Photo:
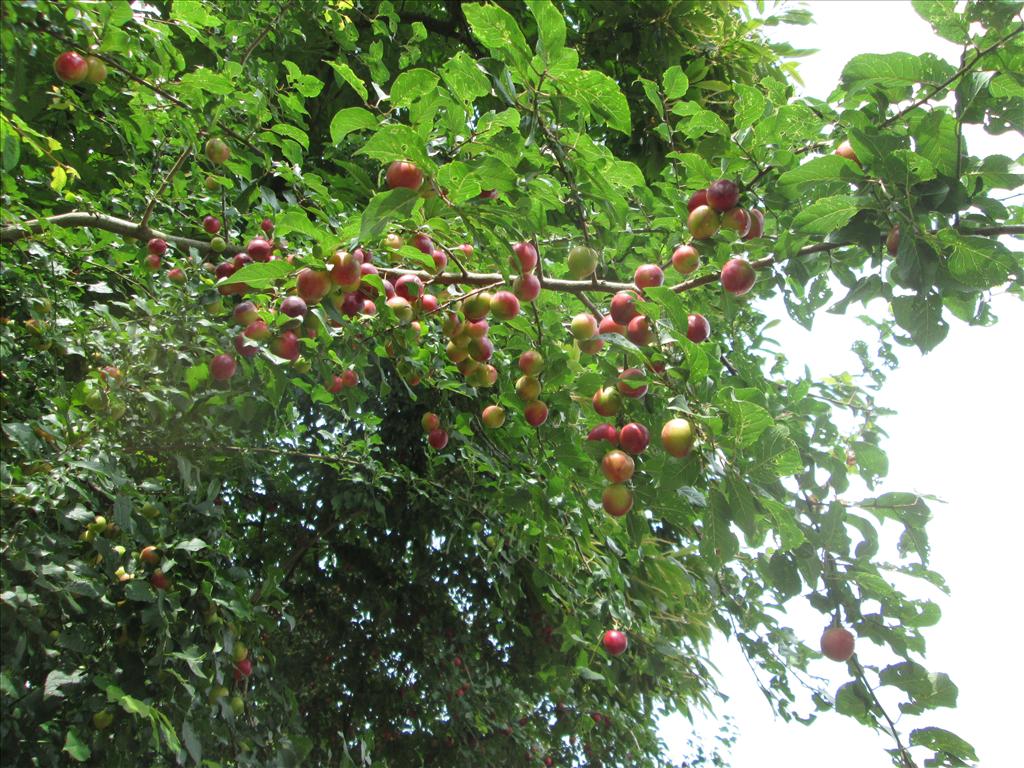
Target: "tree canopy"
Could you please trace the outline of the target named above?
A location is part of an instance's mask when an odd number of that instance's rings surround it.
[[[857,55],[826,99],[794,97],[795,51],[766,40],[764,26],[812,21],[806,10],[671,1],[211,0],[28,0],[0,5],[2,193],[2,531],[0,741],[7,764],[319,766],[670,766],[657,732],[661,714],[716,709],[713,637],[735,637],[778,715],[806,722],[832,708],[892,737],[894,765],[965,766],[977,759],[965,740],[927,722],[929,709],[956,705],[956,684],[924,666],[925,631],[940,620],[929,591],[947,586],[929,566],[928,497],[875,490],[888,469],[877,392],[904,347],[933,350],[954,323],[989,326],[993,291],[1021,294],[1024,263],[998,236],[1024,234],[1017,158],[972,155],[963,126],[1020,132],[1024,121],[1024,51],[1020,2],[913,2],[938,36],[963,47],[960,62],[903,53]],[[854,345],[863,370],[820,380],[791,372],[763,300],[773,296],[807,329],[819,312],[862,312],[866,335]],[[800,602],[820,613],[823,638],[797,636],[787,623],[787,606]],[[832,691],[807,670],[823,653],[846,664],[850,680]],[[723,764],[718,745],[695,734],[690,765]],[[852,639],[886,650],[884,667],[859,662]]]

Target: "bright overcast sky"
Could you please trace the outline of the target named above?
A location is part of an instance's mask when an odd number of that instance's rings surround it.
[[[1022,583],[1017,542],[1024,541],[1024,502],[1021,497],[1024,373],[1024,303],[1005,295],[993,303],[1000,322],[992,328],[968,327],[953,318],[948,339],[926,357],[900,347],[901,369],[890,374],[878,403],[899,413],[883,420],[890,471],[883,491],[905,490],[937,495],[948,503],[932,505],[935,518],[930,527],[933,568],[944,575],[953,592],[950,598],[921,586],[913,594],[935,600],[944,611],[941,623],[924,631],[928,646],[927,669],[949,674],[960,691],[957,710],[933,710],[915,721],[905,717],[898,725],[904,737],[914,728],[932,724],[952,730],[973,744],[984,768],[1019,765],[1020,694],[1024,676],[1014,648],[1005,644],[1024,635],[1024,624],[1017,590]],[[731,717],[739,738],[730,755],[734,768],[765,766],[788,768],[861,768],[889,766],[890,739],[835,713],[825,713],[810,727],[774,720],[735,644],[718,643],[711,653],[730,701],[715,710]],[[931,52],[956,64],[960,49],[937,37],[907,2],[828,2],[807,2],[817,22],[809,27],[767,27],[768,34],[799,49],[819,49],[818,53],[799,60],[804,94],[824,98],[832,91],[847,60],[860,53]],[[855,338],[875,342],[875,332],[854,318],[821,314],[810,333],[788,320],[781,302],[773,302],[782,325],[773,332],[788,358],[801,367],[806,363],[817,376],[860,370],[850,347]],[[999,153],[1018,158],[1024,151],[1024,142],[1018,134],[990,137],[980,131],[967,131],[969,152],[976,155]],[[666,720],[663,734],[674,758],[681,759],[692,726],[681,716]],[[802,610],[793,599],[793,626],[815,647],[824,622],[818,614]],[[849,679],[845,666],[821,660],[810,671],[832,679],[831,693]],[[884,665],[900,660],[863,640],[857,650],[866,663]],[[712,729],[705,724],[697,727],[707,737]],[[877,301],[868,311],[887,311]]]

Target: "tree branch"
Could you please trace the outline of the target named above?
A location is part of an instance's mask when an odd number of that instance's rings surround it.
[[[28,221],[0,229],[0,243],[12,243],[43,232],[50,226],[100,229],[143,241],[157,236],[182,249],[194,248],[202,255],[213,251],[209,242],[166,233],[105,214],[76,211]],[[386,276],[415,275],[425,282],[441,285],[463,285],[489,288],[508,282],[502,273],[485,273],[467,272],[463,274],[447,273],[435,274],[427,271],[397,268],[384,268],[379,271]],[[545,289],[579,295],[586,291],[609,293],[636,289],[634,283],[603,280],[573,280],[545,278],[542,285]],[[964,234],[986,236],[1011,235],[1024,235],[1024,224],[970,228],[962,227],[957,230]],[[714,271],[669,287],[675,292],[680,293],[720,280],[720,271]],[[802,256],[835,250],[856,244],[848,242],[810,244],[798,250],[794,256]],[[755,269],[762,270],[774,265],[779,259],[773,255],[750,262]],[[242,250],[240,246],[229,245],[224,253],[232,253]]]
[[[160,196],[169,183],[191,155],[193,150],[190,143],[182,152],[168,173],[163,180],[160,186],[153,195],[145,210],[140,222],[139,227],[143,229],[147,228],[150,217]]]

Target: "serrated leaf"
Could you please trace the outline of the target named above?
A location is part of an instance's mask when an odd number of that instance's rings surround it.
[[[373,129],[379,126],[376,117],[367,110],[359,107],[352,107],[339,110],[332,119],[330,126],[331,141],[336,145],[350,133],[355,131]]]
[[[393,104],[398,107],[406,107],[423,97],[435,91],[440,78],[437,74],[426,69],[418,68],[413,68],[400,73],[391,86],[390,96]]]
[[[829,234],[845,226],[854,216],[865,208],[865,200],[848,195],[838,195],[821,199],[816,201],[795,216],[792,223],[795,230],[803,233],[824,235]]]
[[[948,334],[949,326],[942,318],[942,302],[937,294],[932,294],[924,298],[909,296],[895,298],[892,303],[895,320],[899,326],[909,332],[912,340],[923,352],[928,352],[940,343]]]
[[[550,0],[527,0],[527,5],[536,22],[538,34],[537,53],[547,61],[564,47],[566,35],[566,24],[562,15]]]
[[[673,65],[667,69],[663,75],[662,81],[666,99],[675,100],[683,97],[689,88],[689,80],[679,65]]]
[[[1014,268],[1013,255],[1004,245],[994,238],[961,235],[951,229],[943,229],[937,236],[943,251],[948,257],[948,267],[951,274],[960,282],[970,287],[986,289],[1000,285],[1008,280],[1010,270]]]
[[[910,735],[910,746],[919,746],[931,749],[935,752],[944,754],[961,761],[976,762],[978,759],[973,747],[967,742],[952,732],[936,727],[928,727],[913,730]],[[957,762],[952,765],[967,765],[963,762]],[[949,764],[950,763],[946,762],[938,765]]]
[[[739,131],[752,125],[764,116],[767,101],[764,95],[755,88],[738,82],[733,88],[739,96],[736,102],[735,108],[734,129]]]
[[[523,67],[530,60],[531,54],[525,38],[514,17],[501,7],[479,3],[463,4],[461,9],[474,35],[496,58],[509,64],[517,64]]]
[[[432,168],[433,164],[426,155],[423,139],[409,126],[402,124],[391,124],[380,127],[356,153],[375,159],[387,164],[400,159],[409,160],[422,169]]]
[[[61,752],[67,752],[71,758],[78,762],[86,762],[91,756],[91,750],[87,744],[81,740],[74,728],[70,728],[66,734],[65,742]]]
[[[292,265],[283,260],[276,260],[267,262],[259,262],[246,265],[227,278],[218,282],[218,287],[235,284],[245,284],[255,289],[269,288],[296,270]]]
[[[631,132],[631,117],[629,105],[617,82],[603,73],[592,70],[574,70],[565,74],[560,83],[562,92],[579,106],[596,115],[609,127],[628,136]]]
[[[362,213],[359,239],[363,242],[368,242],[380,235],[391,221],[408,217],[419,199],[418,191],[405,188],[397,188],[386,192],[379,193],[373,197]]]
[[[341,61],[330,61],[328,63],[340,77],[354,89],[365,103],[368,98],[368,92],[365,85],[350,66],[346,63]]]

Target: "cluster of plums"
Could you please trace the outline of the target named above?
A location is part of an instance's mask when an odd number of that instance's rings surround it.
[[[61,81],[70,84],[87,84],[96,85],[103,82],[107,75],[107,66],[100,58],[90,55],[84,56],[74,51],[65,51],[57,56],[54,61],[54,72]]]

